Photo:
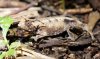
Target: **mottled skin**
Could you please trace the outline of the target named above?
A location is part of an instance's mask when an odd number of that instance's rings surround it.
[[[82,28],[82,30],[86,30],[84,28],[85,25],[76,18],[72,16],[70,17],[61,16],[57,16],[53,17],[49,17],[45,18],[34,19],[34,21],[30,22],[32,24],[30,26],[26,25],[25,26],[26,22],[25,21],[23,25],[21,22],[20,22],[18,26],[23,29],[31,30],[30,29],[30,27],[33,32],[35,29],[36,32],[34,33],[38,34],[33,38],[36,40],[39,38],[47,36],[51,36],[56,35],[63,32],[63,31],[67,31],[69,36],[68,38],[72,39],[70,40],[75,40],[78,36],[70,31],[69,29],[72,28],[77,27],[78,28]],[[36,29],[33,28],[37,28],[37,32]]]

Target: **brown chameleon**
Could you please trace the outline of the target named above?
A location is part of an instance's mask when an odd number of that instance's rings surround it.
[[[37,35],[33,37],[36,41],[40,38],[47,36],[51,36],[56,35],[63,32],[63,31],[67,31],[69,36],[67,37],[72,40],[73,40],[77,39],[79,35],[83,34],[85,30],[88,34],[89,32],[89,36],[90,34],[93,40],[94,39],[93,34],[92,36],[91,32],[88,31],[86,24],[84,24],[78,20],[79,19],[73,16],[53,16],[55,17],[50,17],[42,18],[34,19],[31,21],[25,21],[19,22],[18,27],[19,25],[19,28],[29,31],[31,31],[35,33]],[[78,31],[80,32],[75,32],[74,30]]]

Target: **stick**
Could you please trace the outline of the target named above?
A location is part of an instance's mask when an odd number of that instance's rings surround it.
[[[87,13],[92,11],[92,8],[80,8],[78,9],[66,9],[64,13],[64,15],[69,14],[80,14]]]
[[[32,57],[35,59],[54,59],[56,58],[49,57],[41,54],[28,49],[24,48],[20,49],[24,52],[22,52],[24,54]],[[21,53],[21,52],[17,51],[19,53]]]

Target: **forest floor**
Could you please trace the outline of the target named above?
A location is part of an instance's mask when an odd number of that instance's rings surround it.
[[[10,16],[14,21],[9,30],[7,34],[7,39],[9,40],[9,44],[20,41],[21,45],[21,46],[16,49],[16,57],[15,55],[13,56],[4,57],[4,59],[100,59],[100,0],[0,0],[0,16],[3,17]],[[0,51],[2,51],[1,53],[5,51],[7,51],[7,47],[0,45]],[[0,28],[0,39],[3,40],[2,31]]]

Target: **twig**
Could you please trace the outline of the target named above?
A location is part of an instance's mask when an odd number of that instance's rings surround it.
[[[87,13],[92,11],[92,8],[80,8],[78,9],[66,9],[64,13],[64,15],[69,14],[80,14]]]
[[[16,1],[12,0],[14,1],[8,0],[0,0],[0,7],[23,7],[27,5],[28,4],[18,1]]]
[[[12,13],[8,15],[11,15],[16,14],[29,8],[33,6],[34,5],[35,5],[33,2],[31,3],[25,7],[24,7],[21,9],[15,12],[15,11]]]
[[[12,12],[20,10],[20,8],[0,8],[0,15],[1,17],[11,14]]]
[[[54,59],[56,58],[49,57],[41,54],[28,49],[24,48],[20,49],[23,51],[22,53],[29,56],[34,58],[35,59]],[[20,53],[22,52],[18,51],[16,52]]]

